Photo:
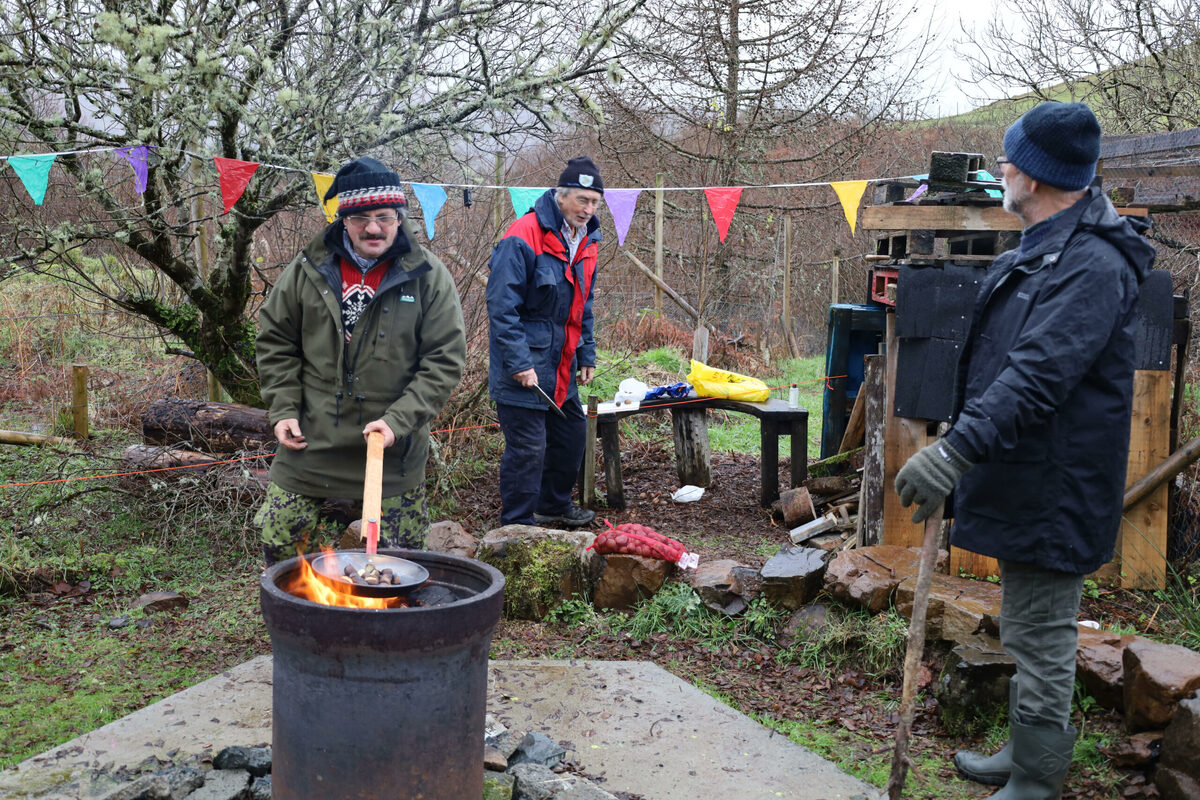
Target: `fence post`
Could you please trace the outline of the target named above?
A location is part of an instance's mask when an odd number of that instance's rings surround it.
[[[664,178],[663,173],[657,173],[656,178],[654,235],[655,239],[655,273],[661,282],[664,276],[664,261],[663,238],[664,194],[663,190]],[[656,317],[661,317],[663,313],[663,291],[656,286],[655,293],[655,311]]]
[[[73,394],[73,407],[74,433],[78,439],[87,439],[89,434],[87,385],[88,369],[87,364],[73,364],[74,387]]]

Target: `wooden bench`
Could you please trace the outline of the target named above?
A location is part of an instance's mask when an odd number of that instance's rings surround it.
[[[626,508],[620,455],[619,420],[629,416],[668,409],[672,415],[675,438],[677,464],[682,482],[708,486],[709,454],[707,443],[706,412],[710,408],[754,415],[759,420],[761,448],[760,484],[760,504],[766,507],[779,497],[779,436],[790,436],[790,478],[792,487],[801,485],[807,476],[807,408],[790,406],[785,400],[771,399],[763,403],[734,401],[722,398],[699,398],[693,393],[686,398],[662,398],[643,402],[636,408],[610,408],[596,412],[594,434],[587,437],[581,494],[585,505],[590,505],[594,490],[594,473],[588,467],[595,463],[595,439],[600,438],[606,481],[606,497],[609,508],[620,510]],[[703,444],[696,448],[693,434],[698,424],[703,432]]]

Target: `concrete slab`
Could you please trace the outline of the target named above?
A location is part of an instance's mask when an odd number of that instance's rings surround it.
[[[698,797],[722,796],[753,800],[875,800],[882,792],[719,702],[650,662],[518,660],[490,662],[488,711],[513,729],[539,731],[570,746],[570,757],[607,790],[632,792],[653,800],[693,800]],[[95,800],[115,786],[109,773],[158,761],[188,764],[211,758],[225,746],[268,744],[271,738],[271,657],[259,657],[0,773],[0,797],[16,800]]]

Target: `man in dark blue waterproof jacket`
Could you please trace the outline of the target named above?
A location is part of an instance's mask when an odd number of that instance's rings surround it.
[[[1069,724],[1078,633],[1076,622],[1084,576],[1112,560],[1120,519],[1130,436],[1136,299],[1154,260],[1154,248],[1139,235],[1146,223],[1121,218],[1093,182],[1100,144],[1100,128],[1090,108],[1080,103],[1044,103],[1029,111],[1006,131],[1000,164],[1006,208],[1025,223],[1019,247],[995,259],[980,290],[958,374],[957,414],[946,436],[915,454],[899,471],[894,484],[903,504],[918,503],[914,521],[926,519],[957,484],[952,544],[999,559],[1002,581],[1001,642],[1018,666],[1010,688],[1009,742],[992,757],[964,750],[954,757],[960,771],[973,780],[1005,787],[992,797],[1002,800],[1059,799],[1070,764],[1076,732]]]
[[[571,494],[584,453],[586,426],[576,383],[586,385],[593,378],[595,361],[592,303],[600,231],[595,216],[603,201],[603,182],[595,164],[586,155],[570,159],[556,185],[537,200],[532,210],[516,220],[493,250],[486,294],[489,317],[489,394],[496,403],[499,423],[506,442],[500,464],[501,524],[530,524],[575,528],[592,523],[595,513],[572,504]]]

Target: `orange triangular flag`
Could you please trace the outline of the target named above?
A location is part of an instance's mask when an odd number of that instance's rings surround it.
[[[862,197],[869,182],[865,180],[858,180],[854,181],[846,181],[834,182],[830,184],[840,200],[844,213],[853,233],[855,232],[859,205]]]
[[[256,162],[247,162],[229,158],[213,157],[218,172],[221,192],[224,205],[224,213],[228,213],[244,192],[252,175],[260,165]]]
[[[338,201],[336,196],[327,201],[323,200],[333,181],[335,176],[331,174],[323,173],[311,173],[312,178],[315,186],[318,202],[322,206],[327,222],[332,223],[336,217]]]
[[[742,187],[714,187],[704,189],[708,201],[709,207],[718,230],[720,242],[724,242],[734,213],[740,199]]]

